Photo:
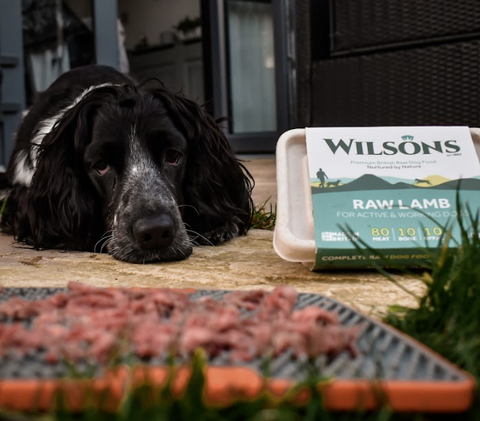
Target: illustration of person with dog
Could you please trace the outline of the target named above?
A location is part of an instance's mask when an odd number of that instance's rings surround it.
[[[320,184],[319,186],[323,188],[324,186],[325,188],[324,182],[325,184],[325,179],[328,179],[328,177],[324,171],[323,172],[322,168],[319,168],[319,169],[316,174],[316,175],[320,182]]]

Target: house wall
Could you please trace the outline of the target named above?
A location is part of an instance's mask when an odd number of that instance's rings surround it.
[[[477,107],[472,106],[472,98],[480,97],[479,71],[480,63],[480,2],[476,0],[443,1],[433,0],[412,1],[396,0],[310,0],[311,12],[311,69],[309,86],[311,94],[311,126],[397,126],[460,125],[480,127],[480,114]],[[328,33],[319,33],[321,16],[330,27]],[[317,8],[323,3],[325,8]]]
[[[133,1],[129,0],[118,0],[119,15],[124,24],[126,35],[126,45],[127,49],[133,49],[144,34],[149,45],[156,45],[160,44],[160,34],[165,31],[172,31],[174,26],[181,20],[188,16],[192,18],[200,16],[200,0],[137,0]]]

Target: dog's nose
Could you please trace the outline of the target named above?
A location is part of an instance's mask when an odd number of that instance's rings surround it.
[[[175,229],[173,219],[169,216],[164,214],[162,215],[154,215],[138,219],[133,225],[133,232],[136,239],[143,249],[150,249],[166,247],[172,243],[174,236]]]

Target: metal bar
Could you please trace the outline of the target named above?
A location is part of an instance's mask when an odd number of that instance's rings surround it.
[[[21,1],[0,0],[0,49],[2,56],[2,63],[3,79],[1,88],[2,108],[10,104],[15,104],[16,111],[12,110],[11,114],[3,112],[4,126],[4,133],[2,145],[0,145],[0,165],[5,166],[8,161],[13,149],[13,138],[21,119],[21,115],[20,111],[25,108],[25,95],[24,74],[23,51],[22,16]]]
[[[290,128],[290,116],[288,110],[289,90],[288,86],[289,78],[288,67],[289,69],[289,50],[287,40],[287,33],[288,15],[287,6],[285,0],[272,0],[273,19],[275,62],[276,90],[277,108],[277,131],[278,135]]]
[[[3,67],[15,67],[19,62],[19,61],[18,57],[6,56],[0,56],[0,66]]]
[[[3,113],[6,114],[15,114],[21,112],[22,108],[20,104],[19,103],[11,102],[1,102],[0,108]]]
[[[120,69],[119,51],[117,27],[117,19],[118,13],[117,4],[117,0],[93,0],[94,14],[94,27],[95,41],[96,63],[110,66],[116,69]]]
[[[263,132],[255,133],[250,133],[229,134],[228,139],[234,150],[239,153],[270,153],[275,150],[277,138],[277,132]]]
[[[225,9],[224,0],[216,0],[211,2],[210,7],[211,39],[211,51],[212,63],[211,63],[213,86],[213,114],[215,118],[223,117],[228,115],[228,95],[227,72],[226,44],[225,21]]]

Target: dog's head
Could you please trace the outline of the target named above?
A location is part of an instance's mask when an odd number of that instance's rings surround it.
[[[190,255],[194,244],[214,244],[245,233],[249,227],[252,211],[250,176],[238,162],[223,133],[215,121],[194,102],[179,94],[172,93],[160,84],[151,82],[147,85],[133,86],[104,86],[93,90],[65,112],[53,129],[44,139],[36,157],[36,171],[29,189],[31,205],[29,210],[30,230],[29,236],[36,247],[59,247],[100,250],[105,247],[116,259],[137,263],[183,259]]]

